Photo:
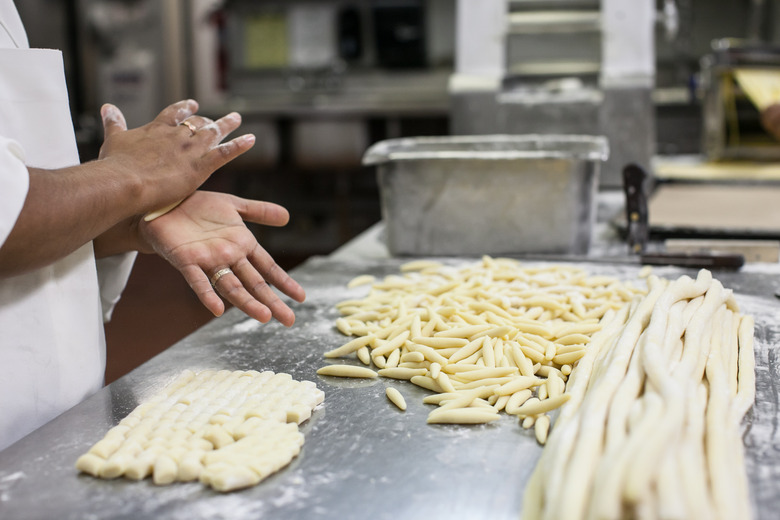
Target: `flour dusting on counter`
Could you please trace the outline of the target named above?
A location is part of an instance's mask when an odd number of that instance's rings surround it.
[[[4,502],[10,500],[11,497],[10,492],[11,488],[19,481],[25,478],[25,472],[18,471],[5,476],[0,477],[0,502]]]
[[[262,324],[258,321],[252,318],[248,318],[243,321],[236,323],[232,328],[232,333],[245,333],[253,331],[259,329]]]

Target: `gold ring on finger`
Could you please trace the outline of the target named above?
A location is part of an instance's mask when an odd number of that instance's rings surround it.
[[[190,136],[194,136],[195,135],[197,131],[197,127],[191,122],[187,120],[184,120],[178,124],[188,127],[191,133]]]
[[[211,277],[210,281],[212,286],[212,287],[216,287],[216,283],[218,282],[220,278],[227,274],[233,274],[232,270],[228,267],[220,269]]]

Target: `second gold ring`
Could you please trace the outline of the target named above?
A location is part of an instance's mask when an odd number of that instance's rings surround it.
[[[197,129],[193,123],[187,120],[185,120],[179,124],[185,126],[190,129],[191,135],[192,136],[196,135]]]

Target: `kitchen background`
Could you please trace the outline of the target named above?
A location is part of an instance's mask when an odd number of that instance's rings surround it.
[[[654,154],[695,154],[702,151],[704,106],[702,58],[712,52],[712,41],[725,38],[764,43],[777,41],[780,9],[775,0],[659,0],[655,2],[571,0],[25,0],[16,2],[33,46],[59,48],[64,51],[73,115],[82,161],[95,159],[102,139],[98,110],[103,102],[112,101],[124,111],[131,127],[146,123],[171,102],[190,96],[200,101],[202,115],[216,117],[236,109],[245,117],[242,129],[258,135],[255,149],[213,176],[207,187],[286,205],[293,218],[283,229],[256,229],[260,243],[288,270],[312,255],[327,254],[381,219],[374,172],[360,166],[361,155],[372,142],[392,137],[471,133],[528,132],[610,133],[599,126],[606,114],[629,114],[632,118],[618,135],[610,136],[615,152],[647,158]],[[125,295],[107,329],[109,350],[108,383],[211,319],[177,273],[153,256],[140,256]],[[652,48],[636,50],[629,63],[650,64],[614,79],[605,65],[618,45],[604,43],[647,32]],[[757,113],[745,116],[745,128],[757,127]]]

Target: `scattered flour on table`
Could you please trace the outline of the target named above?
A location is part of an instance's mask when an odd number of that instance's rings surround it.
[[[255,330],[260,328],[261,324],[260,322],[252,318],[249,318],[237,323],[232,327],[231,331],[235,333],[247,333]]]
[[[11,498],[10,492],[12,487],[18,482],[27,477],[23,471],[18,471],[13,473],[0,477],[0,502],[5,502],[10,500]]]

